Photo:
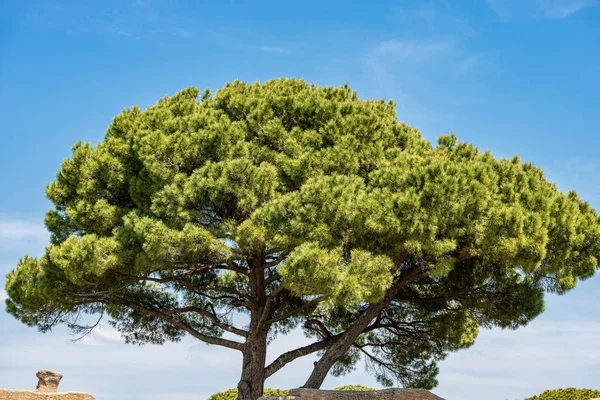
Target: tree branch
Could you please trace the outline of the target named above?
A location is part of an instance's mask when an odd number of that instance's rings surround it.
[[[193,288],[195,293],[199,293],[199,290],[206,290],[219,291],[240,296],[248,299],[252,298],[249,295],[243,292],[226,286],[210,285],[195,286],[188,283],[187,285],[182,278],[192,275],[196,273],[196,271],[192,271],[181,275],[163,278],[157,278],[146,276],[140,276],[127,274],[117,271],[118,274],[129,278],[135,279],[139,281],[149,281],[159,283],[168,283],[176,281],[182,283],[189,289]]]
[[[194,312],[200,314],[209,318],[212,320],[214,325],[222,329],[235,334],[243,337],[247,337],[248,333],[247,331],[240,329],[221,321],[214,312],[212,313],[204,309],[199,307],[190,306],[188,307],[182,307],[182,308],[165,311],[166,314],[170,315],[189,312]]]
[[[184,281],[180,281],[187,289],[199,296],[210,298],[212,300],[232,300],[232,304],[236,306],[240,306],[249,309],[251,308],[251,304],[249,301],[245,301],[237,297],[224,295],[225,296],[213,296],[203,292],[199,291],[197,287],[189,284],[189,282]]]
[[[267,325],[271,325],[275,323],[286,319],[291,317],[296,314],[309,308],[316,305],[324,299],[323,297],[318,297],[307,302],[295,309],[285,313],[277,317],[272,318],[266,321]]]
[[[265,368],[265,378],[268,378],[286,365],[296,359],[326,348],[338,339],[342,335],[335,335],[321,341],[312,343],[312,344],[292,350],[282,354],[275,360]]]
[[[145,314],[161,319],[174,325],[187,332],[194,337],[209,344],[213,344],[241,351],[243,350],[243,344],[239,342],[203,334],[193,328],[185,322],[173,317],[164,311],[154,307],[143,306],[122,298],[111,297],[111,300],[118,304],[126,306]]]
[[[281,279],[281,275],[278,273],[276,273],[274,274],[265,280],[265,286],[267,286],[272,283],[280,279]]]
[[[287,249],[286,251],[282,251],[276,259],[267,263],[263,264],[262,268],[265,269],[275,266],[282,262],[289,253],[290,253]]]
[[[309,319],[305,322],[304,327],[307,329],[312,330],[320,334],[323,338],[327,338],[332,336],[331,332],[327,329],[327,328],[320,320],[314,319]]]

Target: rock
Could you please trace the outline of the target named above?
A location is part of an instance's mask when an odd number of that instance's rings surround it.
[[[40,392],[49,393],[53,393],[57,392],[59,383],[63,376],[61,373],[53,371],[47,370],[41,370],[36,373],[36,376],[39,378],[38,383],[36,387],[36,391]]]
[[[52,393],[48,393],[22,390],[0,389],[0,399],[3,400],[95,400],[93,396],[87,393],[75,392]]]
[[[282,397],[262,397],[258,400],[351,400],[443,400],[443,399],[424,389],[397,389],[399,388],[371,391],[343,391],[323,390],[299,388],[290,391],[290,396]]]
[[[258,399],[259,400],[302,400],[298,397],[294,396],[263,396]]]
[[[61,373],[47,370],[39,370],[36,375],[39,380],[35,391],[7,389],[0,389],[0,400],[95,400],[93,396],[87,393],[77,392],[71,392],[57,393],[58,385],[63,376]]]

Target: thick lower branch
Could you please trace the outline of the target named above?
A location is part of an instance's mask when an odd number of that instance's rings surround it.
[[[146,281],[160,283],[165,283],[178,282],[183,284],[189,288],[193,288],[195,293],[199,293],[203,290],[222,292],[239,296],[248,300],[251,298],[248,294],[236,289],[230,287],[214,285],[192,285],[185,281],[186,278],[197,273],[193,271],[182,274],[161,278],[157,278],[149,276],[141,276],[126,274],[120,272],[116,272],[122,276],[139,281]]]
[[[230,300],[234,306],[238,306],[248,308],[246,309],[251,309],[252,305],[251,301],[246,301],[232,295],[222,295],[220,296],[210,295],[201,291],[196,287],[184,281],[179,282],[184,285],[188,290],[197,295],[202,297],[206,297],[212,300]]]
[[[403,287],[426,276],[426,272],[424,272],[424,263],[422,262],[410,269],[404,271],[398,276],[394,280],[391,287],[387,290],[382,300],[369,306],[361,314],[348,328],[342,335],[342,337],[329,347],[321,359],[315,363],[314,369],[303,387],[312,388],[319,388],[335,362],[345,355],[355,342],[356,338],[368,328],[371,323],[393,300]]]
[[[235,334],[243,337],[247,337],[248,333],[247,331],[237,328],[222,321],[218,318],[216,314],[202,308],[190,306],[191,307],[184,307],[176,309],[169,310],[164,313],[171,315],[190,312],[201,314],[200,315],[210,318],[214,325],[222,329]]]
[[[298,307],[292,310],[270,319],[265,322],[269,325],[273,324],[289,318],[303,311],[305,311],[315,306],[325,298],[319,297],[309,301]]]
[[[336,336],[331,336],[321,341],[313,343],[309,345],[292,350],[282,354],[265,368],[265,376],[268,378],[289,363],[299,358],[313,353],[326,348],[335,342],[342,335],[334,335]]]

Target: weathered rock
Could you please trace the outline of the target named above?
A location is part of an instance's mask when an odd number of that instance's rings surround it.
[[[53,371],[47,370],[41,370],[36,373],[36,376],[39,378],[38,383],[36,387],[36,391],[40,392],[49,393],[53,393],[57,392],[59,383],[63,376],[61,373]]]
[[[424,389],[389,389],[373,391],[343,391],[323,390],[299,388],[290,391],[290,396],[282,397],[262,397],[258,400],[351,400],[443,400],[443,399]]]
[[[47,370],[39,370],[36,375],[39,380],[35,391],[7,389],[0,389],[0,400],[95,400],[93,396],[87,393],[77,392],[71,392],[57,393],[58,385],[63,376],[61,373]]]

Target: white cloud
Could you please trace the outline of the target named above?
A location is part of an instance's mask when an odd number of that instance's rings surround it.
[[[119,332],[110,326],[101,323],[91,331],[91,332],[75,342],[77,344],[97,346],[109,343],[124,343],[124,340]]]
[[[6,291],[4,289],[0,288],[0,302],[4,302],[8,297],[8,295]]]
[[[506,21],[516,19],[531,19],[542,18],[561,19],[566,18],[584,9],[598,4],[598,0],[487,0],[488,4],[498,15],[502,20]]]

